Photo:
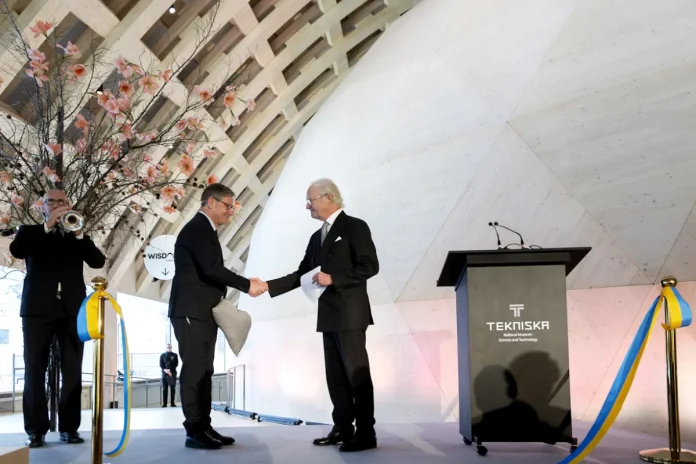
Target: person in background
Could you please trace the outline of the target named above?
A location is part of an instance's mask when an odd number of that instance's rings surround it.
[[[53,189],[45,193],[41,209],[45,222],[39,225],[21,225],[9,249],[14,258],[26,260],[26,275],[23,284],[20,312],[24,342],[25,372],[23,398],[24,428],[29,437],[26,444],[30,449],[45,445],[45,435],[49,430],[49,420],[45,386],[50,347],[55,336],[58,342],[62,379],[62,387],[58,412],[60,440],[71,444],[84,443],[78,432],[81,419],[83,342],[79,339],[77,328],[77,316],[81,305],[86,296],[86,287],[84,279],[84,263],[94,269],[103,269],[107,258],[82,231],[70,232],[60,226],[60,217],[72,208],[64,191]]]
[[[176,407],[175,401],[176,387],[178,360],[178,355],[172,352],[172,347],[170,343],[166,347],[166,352],[162,353],[159,361],[162,372],[163,400],[162,407],[167,407],[168,393],[171,390],[171,406]]]

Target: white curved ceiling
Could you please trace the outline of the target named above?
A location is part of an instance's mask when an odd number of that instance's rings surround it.
[[[32,0],[6,0],[19,24],[26,28],[37,20],[51,21],[58,27],[75,33],[74,41],[85,52],[91,39],[107,52],[103,60],[111,64],[119,54],[132,61],[164,67],[193,53],[197,29],[216,3],[215,27],[218,32],[195,56],[193,64],[174,77],[187,84],[211,85],[225,81],[227,77],[242,67],[246,68],[240,97],[256,100],[256,109],[251,113],[242,105],[234,110],[242,123],[234,128],[215,114],[210,115],[217,122],[205,129],[212,142],[223,155],[199,165],[192,177],[205,180],[211,172],[233,189],[244,206],[236,222],[219,231],[228,266],[243,272],[252,231],[283,167],[305,125],[392,21],[409,9],[416,0]],[[145,269],[141,252],[149,238],[163,234],[176,234],[196,210],[191,202],[171,215],[153,209],[137,215],[128,209],[122,212],[121,224],[132,225],[145,238],[145,242],[130,234],[97,236],[97,240],[115,259],[110,262],[109,279],[118,282],[126,273],[135,269],[137,292],[167,298],[169,282],[154,282]],[[0,110],[17,115],[23,112],[12,100],[17,75],[24,71],[18,66],[2,65],[0,75],[8,85],[0,90]],[[166,118],[173,105],[181,104],[186,98],[186,91],[178,87],[160,107],[153,120]],[[9,23],[0,24],[0,34],[6,34]],[[108,76],[112,69],[102,69],[94,74]],[[156,156],[174,157],[163,148]],[[94,91],[104,82],[94,81],[89,90]],[[12,61],[0,51],[0,63]],[[44,38],[39,36],[32,45],[39,47]],[[173,5],[176,13],[168,12]]]

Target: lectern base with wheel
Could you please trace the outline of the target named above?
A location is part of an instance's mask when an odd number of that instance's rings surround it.
[[[488,442],[512,442],[569,443],[573,452],[578,441],[572,436],[566,293],[566,277],[587,254],[591,248],[491,250],[449,252],[438,282],[438,286],[454,286],[456,291],[459,383],[460,431],[466,444],[477,443],[479,455],[488,452],[482,444]]]

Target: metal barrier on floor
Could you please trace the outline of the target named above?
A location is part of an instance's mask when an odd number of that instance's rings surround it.
[[[295,418],[288,418],[263,414],[246,410],[246,396],[245,392],[246,386],[246,374],[245,365],[238,365],[228,369],[226,374],[227,388],[226,402],[223,404],[213,402],[212,409],[217,411],[248,418],[261,422],[266,422],[275,423],[283,425],[301,425],[303,420]],[[241,383],[242,390],[241,409],[237,409],[237,383]]]

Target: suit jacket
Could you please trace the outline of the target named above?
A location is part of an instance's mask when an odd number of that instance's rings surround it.
[[[270,297],[276,297],[299,287],[301,276],[320,265],[322,272],[332,275],[333,284],[327,287],[320,297],[318,303],[317,332],[326,332],[365,329],[373,323],[371,308],[367,291],[367,280],[379,272],[379,263],[369,227],[364,221],[340,212],[321,245],[321,228],[311,236],[304,257],[296,271],[283,277],[268,281]]]
[[[57,230],[46,233],[43,225],[24,225],[20,227],[9,248],[12,255],[18,259],[24,259],[26,263],[26,276],[24,280],[20,311],[20,316],[51,316],[56,307],[54,303],[60,282],[61,298],[68,316],[76,318],[80,307],[86,295],[86,288],[83,263],[87,263],[91,268],[100,269],[104,267],[107,258],[86,234],[80,240],[71,233],[62,234]]]
[[[232,287],[248,294],[250,287],[250,280],[225,268],[222,250],[218,236],[207,217],[201,213],[197,213],[183,228],[177,238],[174,252],[175,270],[169,302],[169,318],[191,318],[214,324],[212,310],[225,296],[227,287]]]
[[[165,369],[169,369],[174,377],[176,374],[176,370],[178,366],[178,354],[171,352],[166,352],[161,354],[159,363],[163,375],[165,374],[164,371]]]

